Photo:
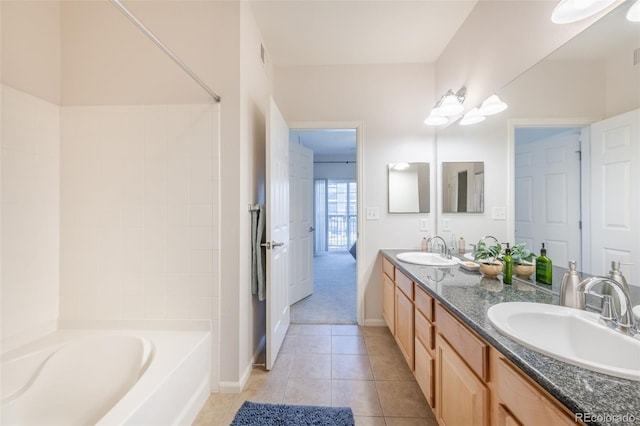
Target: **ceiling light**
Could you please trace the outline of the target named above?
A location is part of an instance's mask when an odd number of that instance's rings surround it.
[[[390,165],[392,169],[400,171],[408,169],[410,167],[409,163],[393,163]]]
[[[445,117],[437,114],[432,111],[431,113],[424,122],[426,125],[433,126],[437,126],[447,124],[449,120]]]
[[[562,0],[554,9],[551,19],[553,23],[559,24],[563,24],[576,22],[594,15],[603,10],[618,0]]]
[[[631,7],[628,11],[626,15],[626,19],[632,22],[640,22],[640,0],[637,0]]]
[[[473,108],[473,109],[466,113],[461,120],[459,124],[464,126],[478,123],[483,121],[487,118],[479,112],[478,108]]]
[[[479,109],[479,114],[485,116],[496,114],[503,111],[507,108],[507,104],[502,101],[497,95],[491,95],[483,102]]]

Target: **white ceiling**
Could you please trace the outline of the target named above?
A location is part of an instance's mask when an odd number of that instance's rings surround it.
[[[316,156],[321,155],[348,156],[355,157],[356,151],[356,133],[355,129],[328,129],[323,130],[290,130],[290,140],[295,141],[312,150]]]
[[[342,64],[425,63],[434,63],[478,0],[287,0],[283,1],[265,0],[250,0],[251,7],[263,37],[266,49],[275,66],[331,65]]]

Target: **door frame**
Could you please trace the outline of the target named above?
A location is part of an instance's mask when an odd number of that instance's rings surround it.
[[[356,164],[357,206],[357,227],[358,257],[356,261],[356,317],[358,325],[364,325],[364,320],[364,264],[361,260],[364,253],[365,239],[363,214],[364,198],[364,192],[362,188],[362,183],[364,180],[364,165],[363,128],[363,121],[300,121],[288,123],[290,130],[319,130],[342,129],[352,129],[356,130]]]
[[[588,128],[596,119],[591,119],[584,117],[562,118],[512,118],[507,120],[507,158],[508,162],[507,171],[507,211],[508,217],[512,219],[507,221],[507,237],[509,241],[515,241],[515,131],[517,127],[577,127]],[[584,262],[585,256],[585,248],[590,246],[590,235],[586,224],[589,223],[590,218],[588,213],[590,200],[589,197],[589,189],[584,183],[589,181],[585,179],[590,175],[589,164],[589,150],[584,148],[589,145],[589,141],[582,141],[582,156],[580,178],[583,184],[581,186],[581,200],[582,228],[581,255]],[[589,135],[588,130],[582,134]]]

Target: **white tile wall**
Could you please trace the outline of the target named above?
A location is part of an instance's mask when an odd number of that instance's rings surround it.
[[[63,107],[61,112],[62,134],[61,317],[65,319],[218,319],[218,272],[217,209],[219,164],[218,153],[217,106],[207,105],[172,106]]]
[[[7,348],[6,342],[20,340],[55,327],[58,314],[60,239],[59,233],[60,209],[60,142],[59,121],[60,111],[58,106],[6,86],[2,86],[2,129],[1,224],[2,246],[1,263],[1,317],[2,347]]]

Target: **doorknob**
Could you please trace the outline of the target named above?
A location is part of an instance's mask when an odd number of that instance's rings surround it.
[[[268,250],[274,248],[279,247],[284,245],[284,243],[280,242],[281,243],[277,243],[274,241],[271,242],[261,243],[261,246],[266,248]]]
[[[309,230],[309,232],[314,232],[315,230],[315,228],[314,227],[310,227]]]

